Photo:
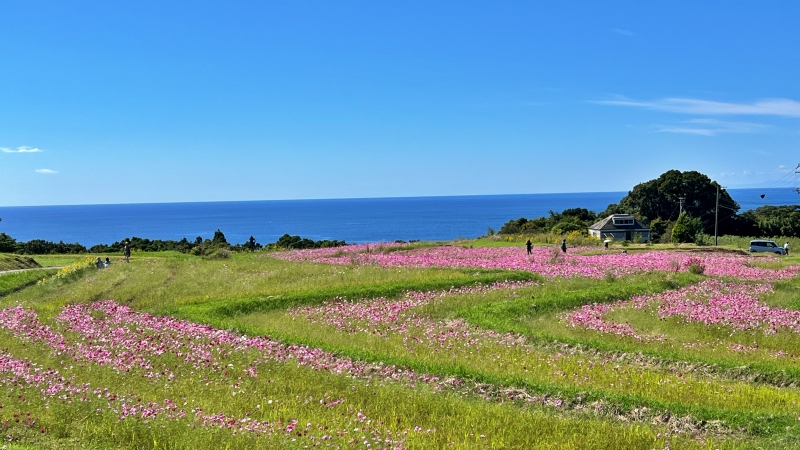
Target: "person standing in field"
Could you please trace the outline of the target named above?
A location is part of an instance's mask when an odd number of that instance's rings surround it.
[[[567,249],[566,239],[563,239],[561,243],[560,249],[561,247],[562,252],[566,253]]]
[[[530,255],[532,254],[532,243],[530,239],[528,239],[526,243],[527,254]]]
[[[123,255],[127,263],[128,262],[129,264],[130,252],[131,254],[130,246],[128,241],[126,241],[126,242],[123,249]]]
[[[789,245],[788,241],[786,242],[785,243],[783,247],[784,251],[785,256],[786,255],[789,255]]]

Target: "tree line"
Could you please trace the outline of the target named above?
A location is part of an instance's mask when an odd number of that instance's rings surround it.
[[[119,240],[111,244],[98,244],[88,248],[78,243],[53,242],[39,239],[32,240],[25,242],[17,240],[5,233],[0,233],[0,253],[12,253],[30,255],[55,254],[110,253],[121,253],[127,242],[132,251],[152,252],[175,251],[202,256],[217,254],[221,252],[250,252],[264,250],[301,249],[335,247],[347,245],[345,241],[333,240],[322,240],[318,241],[285,234],[279,238],[276,242],[263,245],[252,236],[244,243],[236,244],[230,244],[222,231],[216,230],[212,239],[204,239],[198,235],[192,242],[185,238],[178,241],[140,238],[136,236]]]
[[[550,211],[548,217],[511,219],[498,230],[500,234],[548,233],[562,234],[574,231],[587,232],[588,227],[597,221],[612,214],[631,214],[651,229],[651,240],[659,242],[693,242],[701,244],[707,243],[709,235],[713,235],[716,223],[717,235],[800,237],[800,205],[764,206],[738,214],[741,205],[734,201],[725,189],[705,175],[695,171],[669,170],[656,179],[636,185],[618,204],[610,204],[605,211],[596,214],[583,208],[570,208],[558,213]]]

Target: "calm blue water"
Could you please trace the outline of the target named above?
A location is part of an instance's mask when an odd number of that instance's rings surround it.
[[[497,229],[508,220],[521,217],[532,218],[548,215],[550,210],[560,212],[567,208],[581,207],[597,212],[605,210],[609,203],[618,203],[627,192],[607,192],[603,193],[581,193],[360,199],[140,204],[13,207],[0,207],[0,230],[20,241],[43,239],[51,241],[78,242],[88,247],[99,243],[108,244],[133,236],[154,239],[211,238],[216,229],[221,229],[230,243],[243,243],[252,235],[261,243],[275,242],[284,232],[316,240],[335,239],[356,243],[400,240],[450,240],[458,237],[473,238],[486,234],[488,226]],[[729,193],[742,207],[742,211],[769,204],[780,205],[800,203],[800,196],[791,189],[729,189]]]

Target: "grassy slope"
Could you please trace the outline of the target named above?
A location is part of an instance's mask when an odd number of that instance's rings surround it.
[[[118,264],[71,283],[35,285],[0,300],[4,304],[21,302],[51,316],[67,303],[112,299],[152,312],[174,311],[186,316],[220,325],[236,327],[258,333],[277,332],[289,341],[313,343],[342,354],[399,363],[447,375],[458,375],[495,383],[525,385],[534,389],[557,389],[569,394],[568,384],[553,384],[544,376],[540,381],[486,364],[478,368],[440,363],[441,356],[393,352],[360,337],[338,334],[333,330],[288,323],[284,311],[286,307],[304,304],[316,304],[340,295],[354,300],[363,297],[392,296],[409,289],[440,289],[494,280],[532,278],[526,274],[489,271],[430,269],[426,270],[290,263],[251,255],[236,255],[229,260],[207,261],[175,255],[142,257],[137,255],[131,264]],[[634,294],[667,288],[693,281],[690,277],[668,280],[656,275],[639,281],[610,283],[575,280],[569,285],[548,283],[517,297],[464,298],[424,308],[422,313],[431,318],[467,317],[476,323],[503,331],[512,329],[536,338],[537,332],[525,328],[532,318],[545,317],[586,302],[609,301]],[[630,446],[648,448],[656,443],[654,428],[639,425],[636,432],[597,420],[560,418],[546,411],[533,414],[532,423],[563,433],[560,437],[551,435],[535,443],[515,434],[492,441],[492,445],[543,445],[548,442],[579,447],[582,433],[592,436],[593,447],[613,448],[616,442],[628,442]],[[413,395],[404,408],[414,409],[426,401],[434,412],[423,420],[438,423],[440,427],[458,427],[435,412],[446,410],[457,422],[467,423],[488,415],[496,419],[482,419],[481,429],[496,429],[502,423],[519,427],[519,410],[511,405],[499,406],[455,398],[429,399]],[[623,403],[648,402],[638,393],[632,397],[621,387],[617,390],[599,389],[599,395]],[[773,435],[777,426],[785,423],[785,415],[776,408],[773,418],[760,418],[773,425],[756,432]],[[682,408],[712,418],[726,415],[722,407],[706,408],[700,402],[700,409]],[[466,446],[481,445],[478,439],[461,436],[457,441]],[[730,414],[742,416],[740,421],[759,420],[760,416],[738,411]],[[449,441],[419,439],[420,445],[442,445]],[[378,392],[391,398],[396,388]],[[672,405],[659,400],[649,402],[655,406]],[[373,416],[384,414],[379,408],[373,411]],[[535,428],[529,431],[522,427],[520,433],[534,433]],[[647,371],[656,374],[663,372],[656,368]],[[575,388],[574,395],[587,391]]]
[[[0,275],[0,297],[6,296],[13,293],[35,284],[40,280],[54,272],[54,270],[43,269],[41,270],[33,270],[13,273],[9,273]]]
[[[37,268],[41,267],[39,263],[30,257],[26,256],[0,253],[0,271]]]

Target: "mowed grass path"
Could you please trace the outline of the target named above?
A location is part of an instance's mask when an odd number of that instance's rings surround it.
[[[435,325],[463,317],[477,323],[501,305],[520,307],[524,301],[539,298],[549,290],[605,293],[609,302],[616,297],[661,290],[697,281],[689,277],[644,276],[637,280],[611,282],[580,280],[544,283],[535,276],[517,272],[435,269],[407,269],[292,263],[251,255],[237,255],[227,260],[209,261],[181,256],[138,256],[129,264],[115,264],[103,271],[91,271],[73,282],[36,285],[0,298],[5,307],[17,303],[36,310],[44,323],[50,323],[66,304],[112,299],[141,311],[175,315],[253,334],[270,334],[290,343],[309,344],[348,358],[408,366],[417,372],[455,378],[500,391],[511,388],[527,389],[527,393],[559,396],[570,408],[483,395],[472,389],[435,390],[424,384],[412,387],[389,382],[373,382],[277,363],[259,366],[260,377],[242,382],[239,394],[232,396],[229,381],[213,371],[195,374],[170,386],[134,373],[122,374],[89,364],[69,364],[47,350],[8,337],[7,352],[62,369],[91,384],[131,392],[146,400],[185,399],[186,406],[272,420],[292,418],[318,426],[348,431],[328,442],[347,447],[364,447],[356,437],[361,412],[380,433],[391,434],[397,442],[416,448],[563,448],[744,448],[761,445],[793,446],[798,396],[796,390],[690,374],[679,375],[669,370],[626,362],[602,365],[603,355],[564,354],[551,344],[548,335],[529,333],[525,342],[511,346],[488,342],[479,349],[450,347],[445,353],[423,343],[410,347],[393,337],[339,331],[331,325],[311,322],[289,311],[298,306],[319,305],[338,297],[354,300],[382,297],[393,298],[408,290],[439,290],[504,280],[539,281],[542,285],[512,290],[498,290],[486,295],[460,295],[412,311]],[[12,417],[9,411],[34,411],[48,432],[35,438],[55,447],[68,442],[98,442],[95,447],[168,448],[242,448],[282,446],[299,447],[324,441],[292,438],[291,434],[257,438],[234,434],[224,429],[187,429],[186,424],[166,422],[119,421],[113,414],[86,409],[75,412],[70,404],[51,409],[9,397],[3,417]],[[672,408],[677,414],[728,421],[723,434],[669,435],[674,429],[663,421],[633,420],[632,408]],[[346,409],[319,407],[319,400],[345,398]],[[504,322],[484,323],[484,328],[502,331],[517,319],[500,317]],[[611,420],[616,414],[597,411],[597,404],[617,407],[624,420]],[[268,401],[282,405],[279,413],[264,413]],[[426,330],[421,326],[408,332],[422,339]],[[29,430],[18,430],[23,441],[32,439]],[[310,435],[325,436],[314,428]],[[594,407],[573,407],[583,402]],[[245,360],[232,360],[234,367]]]

